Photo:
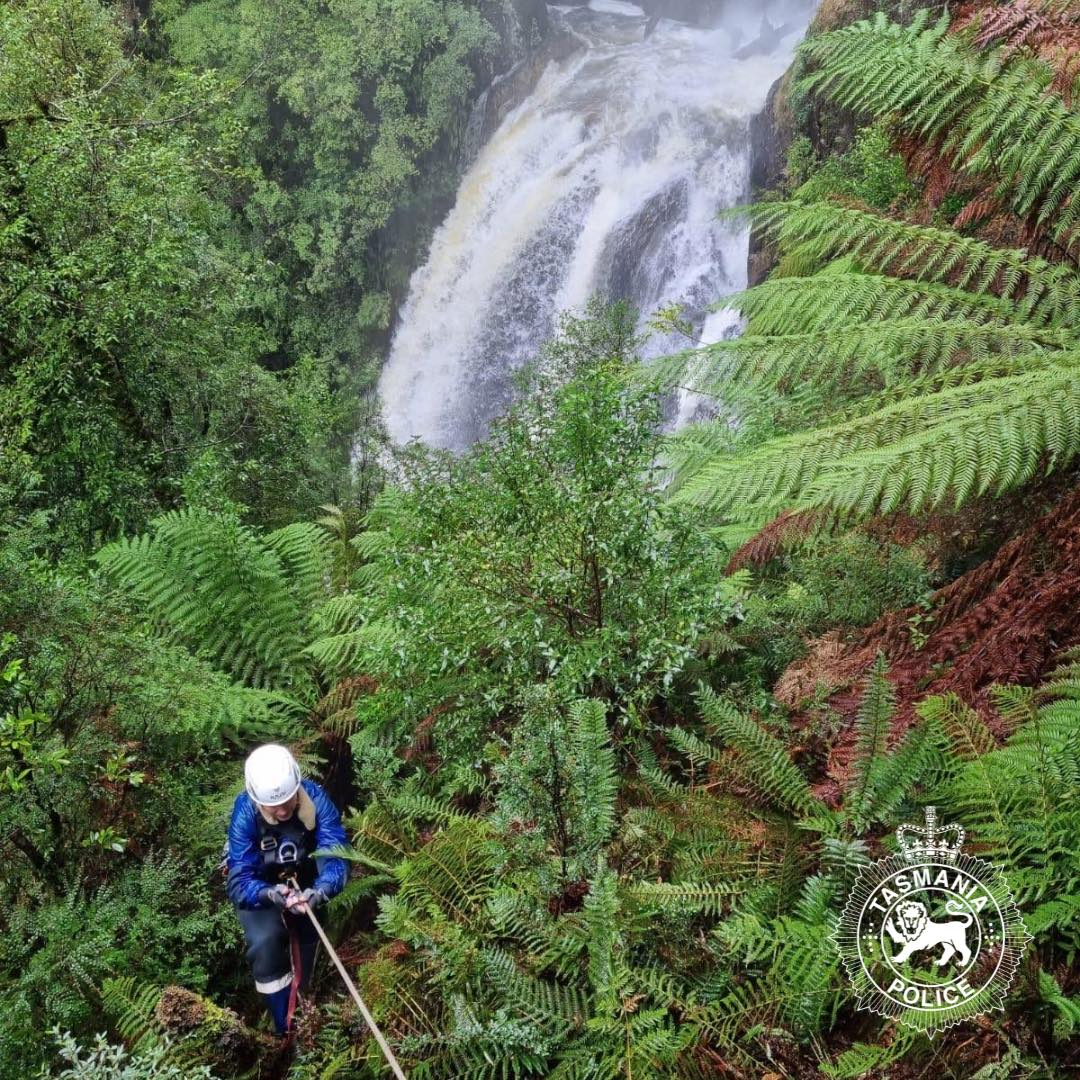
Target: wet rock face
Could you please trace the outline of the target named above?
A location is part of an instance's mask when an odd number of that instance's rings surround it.
[[[791,76],[790,72],[772,85],[763,111],[752,118],[750,124],[751,158],[750,180],[753,191],[774,190],[779,186],[784,174],[787,151],[794,135],[794,120],[787,101],[787,84]]]
[[[517,63],[540,48],[550,35],[552,26],[546,3],[542,0],[510,0],[509,4],[501,0],[488,0],[480,6],[484,16],[496,31],[499,37],[499,45],[490,68],[486,75],[480,73],[479,89],[483,90],[492,78],[505,74]]]
[[[751,163],[750,174],[752,197],[757,198],[761,193],[778,189],[783,183],[788,150],[795,135],[795,123],[788,101],[788,88],[793,75],[790,69],[783,77],[775,82],[771,88],[763,111],[750,120]],[[760,233],[755,231],[751,236],[748,249],[747,284],[749,288],[761,283],[767,276],[775,262],[776,254],[772,245],[766,244]]]
[[[602,291],[609,298],[634,300],[648,294],[650,284],[648,277],[652,271],[650,256],[661,245],[669,229],[686,215],[688,196],[687,181],[681,178],[668,186],[651,198],[630,218],[614,230],[607,239],[604,251],[599,261],[598,278],[604,283]]]
[[[548,64],[565,59],[583,47],[581,41],[568,32],[564,26],[548,20],[543,39],[523,55],[508,69],[494,79],[478,98],[469,122],[462,164],[465,168],[471,163],[508,113],[528,97]]]

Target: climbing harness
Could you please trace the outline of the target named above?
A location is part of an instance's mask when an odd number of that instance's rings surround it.
[[[330,942],[311,908],[307,905],[306,912],[321,941],[373,1035],[393,1073],[400,1080],[407,1080],[406,1076],[363,1000],[340,958]],[[290,946],[293,951],[294,970],[297,974],[293,980],[293,989],[290,995],[288,1021],[290,1027],[295,1004],[296,987],[299,981],[299,943],[294,930],[290,929]],[[301,891],[295,878],[290,878],[288,882],[295,891]]]

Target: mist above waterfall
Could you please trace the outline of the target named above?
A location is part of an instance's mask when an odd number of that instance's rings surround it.
[[[728,4],[720,25],[704,30],[653,17],[623,0],[593,0],[587,7],[551,9],[583,43],[572,56],[549,64],[531,93],[505,117],[462,179],[455,204],[433,239],[427,261],[414,273],[379,386],[387,428],[396,443],[418,437],[433,445],[460,450],[485,434],[491,420],[509,406],[511,372],[536,354],[563,309],[581,309],[592,294],[632,301],[645,317],[661,306],[678,302],[703,342],[738,331],[734,314],[708,307],[746,284],[747,228],[715,219],[718,210],[745,201],[750,183],[749,119],[763,107],[770,86],[787,66],[814,8],[813,0]],[[687,343],[652,339],[648,350],[654,355]],[[693,413],[694,401],[678,403],[684,419]]]

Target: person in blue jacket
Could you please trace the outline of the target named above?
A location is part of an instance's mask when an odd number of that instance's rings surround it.
[[[299,990],[304,988],[312,970],[318,938],[307,912],[323,905],[343,889],[347,875],[345,860],[335,857],[311,858],[314,851],[346,846],[347,840],[340,814],[322,787],[312,780],[302,779],[298,763],[286,747],[267,743],[251,753],[245,764],[245,789],[235,800],[228,832],[226,857],[228,897],[235,906],[247,943],[246,955],[259,993],[263,995],[278,1035],[285,1035],[289,1024],[288,1007],[294,977]],[[290,943],[290,932],[299,942],[299,972],[293,971]],[[291,888],[288,879],[294,879],[300,889]]]

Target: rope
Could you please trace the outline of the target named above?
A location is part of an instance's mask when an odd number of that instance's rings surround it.
[[[293,1020],[298,999],[299,985],[303,977],[302,962],[299,937],[293,919],[285,918],[285,922],[289,932],[290,956],[293,975],[287,1009],[285,1027],[288,1041],[292,1043],[295,1033],[293,1026]]]
[[[371,1031],[394,1075],[400,1080],[407,1080],[407,1078],[371,1014],[360,996],[358,991],[336,951],[328,939],[323,929],[311,909],[307,906],[306,913],[314,926],[322,943],[337,969],[354,1001]],[[294,877],[288,881],[297,892],[301,891]]]

